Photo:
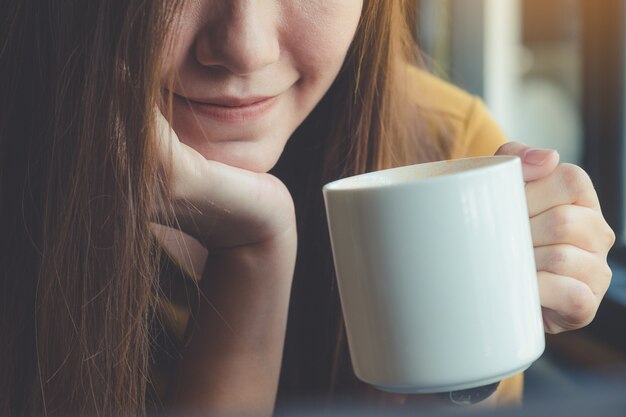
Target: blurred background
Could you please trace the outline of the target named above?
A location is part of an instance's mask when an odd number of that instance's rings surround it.
[[[482,98],[510,138],[536,146],[558,149],[563,161],[582,165],[593,178],[605,216],[619,237],[609,259],[615,276],[594,323],[582,330],[548,337],[546,352],[526,373],[525,391],[527,401],[561,397],[613,387],[626,382],[626,270],[624,189],[625,185],[625,99],[626,0],[417,0],[416,33],[430,70]]]

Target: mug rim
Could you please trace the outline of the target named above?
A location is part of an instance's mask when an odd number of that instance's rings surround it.
[[[495,155],[491,156],[485,156],[461,158],[421,163],[379,170],[346,177],[329,182],[323,186],[323,192],[327,193],[374,190],[419,183],[428,184],[451,181],[467,175],[475,175],[477,171],[484,173],[512,163],[518,163],[521,169],[521,160],[518,156],[504,155]],[[440,166],[445,168],[440,171],[422,176],[407,178],[407,174],[413,173],[417,170],[433,170]],[[468,163],[476,163],[476,166],[463,166]]]

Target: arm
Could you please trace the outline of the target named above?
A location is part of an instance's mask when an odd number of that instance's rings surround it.
[[[170,167],[168,179],[172,191],[180,229],[198,239],[210,252],[200,286],[201,295],[197,315],[190,320],[190,339],[170,386],[168,405],[176,411],[205,415],[272,415],[281,362],[289,297],[296,252],[295,216],[291,197],[282,183],[268,174],[258,174],[206,160],[177,140],[174,133],[165,126],[162,136],[171,138],[161,143],[163,156],[168,158]]]
[[[289,233],[274,240],[243,248],[217,251],[209,257],[205,276],[201,284],[202,295],[197,320],[192,320],[193,334],[180,364],[177,377],[172,386],[171,399],[176,408],[193,411],[210,412],[219,415],[271,415],[275,398],[281,361],[293,264],[295,252],[295,233]]]

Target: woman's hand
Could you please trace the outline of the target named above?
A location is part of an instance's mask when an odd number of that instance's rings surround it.
[[[500,147],[496,155],[518,155],[523,163],[523,171],[538,278],[538,282],[545,329],[550,334],[583,327],[591,322],[609,285],[612,273],[607,263],[607,255],[615,240],[615,235],[603,217],[597,196],[589,176],[579,167],[569,164],[560,164],[557,151],[531,148],[519,143],[511,142]]]
[[[198,240],[208,249],[225,249],[265,242],[287,233],[295,233],[295,214],[292,199],[284,184],[270,174],[253,172],[205,159],[200,153],[181,142],[165,118],[157,111],[158,125],[159,151],[171,194],[173,206],[180,229]]]
[[[295,264],[297,238],[293,201],[286,187],[276,178],[266,173],[257,173],[207,160],[193,149],[180,142],[168,122],[159,114],[158,146],[179,229],[194,237],[205,246],[209,253],[200,286],[201,298],[197,314],[190,321],[191,336],[170,385],[168,402],[172,411],[201,415],[272,415],[278,385],[292,277]]]

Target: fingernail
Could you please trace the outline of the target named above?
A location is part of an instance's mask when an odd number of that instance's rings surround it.
[[[529,148],[524,155],[524,162],[531,165],[543,165],[554,151],[547,149]]]

